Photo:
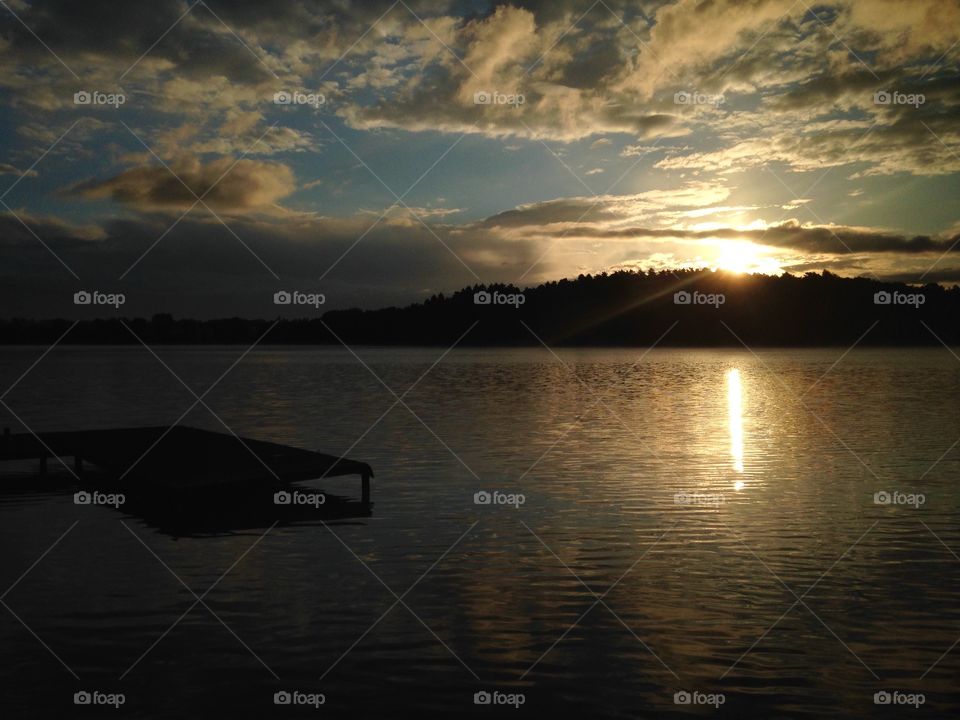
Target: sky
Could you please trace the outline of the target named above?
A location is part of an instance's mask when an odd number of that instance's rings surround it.
[[[0,317],[57,317],[165,312],[192,317],[308,315],[334,307],[403,305],[474,284],[500,282],[525,286],[580,274],[629,269],[717,268],[741,272],[820,272],[915,282],[960,283],[960,0],[749,0],[477,2],[285,2],[152,0],[148,2],[6,0],[0,4]],[[324,307],[278,307],[273,298],[281,290],[324,295]],[[123,294],[124,306],[75,306],[77,291]]]

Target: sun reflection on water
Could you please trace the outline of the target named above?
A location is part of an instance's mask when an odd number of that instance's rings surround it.
[[[744,445],[742,415],[742,385],[740,371],[736,368],[729,369],[726,375],[728,395],[728,421],[730,437],[730,451],[733,462],[733,468],[738,473],[744,473]],[[733,486],[738,490],[744,488],[744,482],[738,479]]]

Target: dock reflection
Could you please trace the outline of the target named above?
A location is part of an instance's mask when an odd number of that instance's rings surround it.
[[[14,469],[6,468],[2,474],[4,481],[0,486],[0,504],[15,505],[50,501],[56,498],[77,503],[77,494],[82,493],[123,497],[121,503],[103,504],[104,508],[116,513],[119,518],[135,518],[161,533],[174,537],[203,537],[266,529],[272,526],[307,525],[339,520],[368,518],[372,516],[373,503],[360,501],[349,496],[326,493],[321,489],[302,483],[280,484],[266,487],[260,484],[227,488],[169,492],[155,490],[132,491],[128,484],[121,488],[113,486],[110,474],[87,469],[80,478],[80,483],[66,470],[53,468],[45,475],[22,467]]]

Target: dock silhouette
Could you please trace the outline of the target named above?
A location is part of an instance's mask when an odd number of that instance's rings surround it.
[[[370,504],[370,481],[374,473],[370,464],[281,444],[181,426],[167,427],[149,427],[11,434],[6,428],[0,443],[0,462],[33,459],[38,461],[41,475],[46,474],[51,458],[73,458],[75,474],[82,481],[85,463],[92,465],[109,481],[111,488],[142,495],[167,495],[197,491],[235,491],[247,489],[281,489],[294,482],[350,475],[360,476],[362,504]]]

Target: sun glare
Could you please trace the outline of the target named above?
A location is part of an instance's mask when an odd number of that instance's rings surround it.
[[[756,246],[748,242],[736,241],[722,241],[719,245],[719,254],[714,262],[715,269],[741,274],[752,273],[779,274],[783,270],[775,258],[769,256]]]

